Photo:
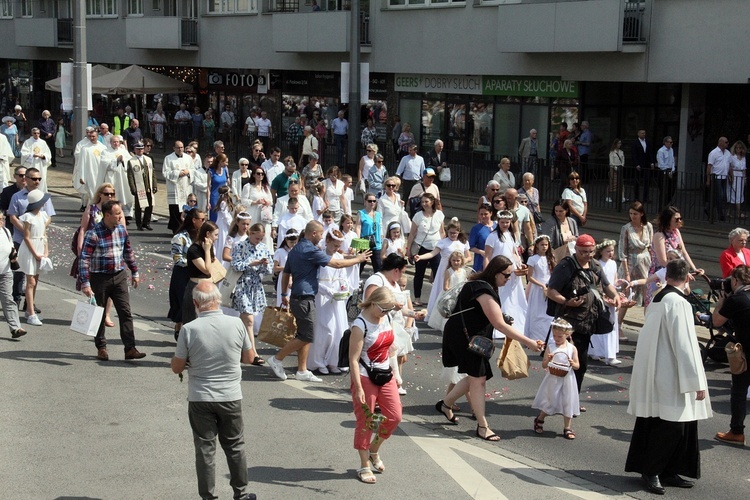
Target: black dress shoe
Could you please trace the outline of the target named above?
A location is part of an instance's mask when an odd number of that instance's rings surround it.
[[[691,488],[694,486],[694,482],[685,479],[676,474],[671,475],[662,475],[661,480],[664,485],[681,488]]]
[[[642,477],[645,486],[648,491],[655,494],[661,495],[665,494],[666,489],[662,486],[658,475],[650,476],[642,473]]]
[[[150,231],[153,231],[153,228],[149,225],[145,225],[144,224],[143,229]]]
[[[145,229],[141,226],[137,226],[137,230],[142,231]]]
[[[35,314],[39,314],[42,312],[40,308],[38,308],[35,304],[34,308]],[[26,309],[26,301],[24,298],[23,303],[20,309],[21,310],[25,311]]]

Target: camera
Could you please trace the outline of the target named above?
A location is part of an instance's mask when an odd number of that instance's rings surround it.
[[[219,85],[223,84],[223,78],[221,74],[217,73],[210,73],[208,76],[208,83],[212,85]]]
[[[587,286],[583,286],[572,290],[572,294],[573,298],[580,297],[582,297],[588,294],[591,288]]]
[[[731,284],[731,278],[713,278],[709,280],[709,286],[711,290],[720,292],[722,291],[727,294],[731,294],[733,290],[732,291]]]
[[[503,313],[503,318],[504,320],[507,324],[512,326],[514,322],[514,318],[511,316],[507,314]]]

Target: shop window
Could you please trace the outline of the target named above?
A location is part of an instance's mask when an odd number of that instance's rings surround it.
[[[415,7],[416,8],[436,6],[451,6],[455,5],[460,6],[465,6],[467,0],[389,0],[388,4],[390,7],[403,8]]]
[[[445,100],[424,100],[422,104],[422,138],[421,149],[428,150],[434,146],[434,142],[438,139],[444,139],[445,107]]]
[[[4,18],[8,19],[13,17],[13,0],[0,0],[0,18]]]
[[[246,13],[258,13],[257,0],[207,0],[207,12],[210,14],[233,14],[237,13],[241,14]]]
[[[548,120],[549,110],[548,106],[540,105],[524,105],[522,108],[522,114],[520,124],[520,137],[517,144],[520,145],[520,140],[527,137],[531,129],[537,129],[537,153],[539,158],[543,159],[547,150],[547,146],[549,137],[549,129]],[[515,152],[519,149],[516,147]]]
[[[494,149],[496,156],[503,156],[516,157],[519,143],[519,125],[521,121],[521,106],[516,104],[499,104],[496,109],[495,118]]]
[[[87,0],[86,5],[86,17],[117,17],[117,0]]]
[[[467,137],[470,141],[470,148],[476,152],[490,153],[492,146],[492,138],[493,114],[494,106],[492,102],[478,101],[470,102],[470,114],[471,122],[467,128],[467,132],[471,135]]]
[[[127,3],[128,12],[126,13],[130,16],[143,16],[143,0],[128,0]]]

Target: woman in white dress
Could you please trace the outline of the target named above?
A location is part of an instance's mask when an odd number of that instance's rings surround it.
[[[344,255],[349,255],[357,252],[351,248],[351,243],[353,239],[358,237],[355,230],[354,231],[355,225],[354,217],[350,214],[343,214],[339,224],[339,228],[343,235],[344,239],[340,251]],[[359,264],[345,268],[345,269],[352,293],[356,294],[359,289],[360,278],[359,269]]]
[[[252,182],[246,184],[242,189],[240,197],[242,202],[250,216],[253,223],[259,223],[263,224],[265,228],[264,243],[268,249],[273,249],[273,242],[271,232],[271,224],[273,216],[273,199],[267,177],[264,170],[260,167],[253,168]]]
[[[293,228],[288,230],[281,245],[277,249],[273,256],[273,271],[276,278],[276,307],[281,307],[283,294],[291,292],[292,280],[290,276],[287,290],[282,290],[282,273],[290,251],[295,246],[298,241],[299,237],[298,231]]]
[[[231,179],[231,186],[232,194],[238,202],[246,206],[247,208],[248,204],[242,198],[243,188],[248,184],[253,183],[253,173],[249,168],[249,160],[243,157],[238,160],[239,169],[232,174]],[[260,222],[256,220],[255,222]]]
[[[25,295],[26,309],[26,320],[28,324],[35,326],[42,326],[42,322],[35,312],[34,303],[39,274],[39,265],[42,258],[48,257],[48,243],[46,232],[51,220],[47,213],[41,210],[51,196],[38,190],[33,190],[28,195],[28,204],[26,212],[18,218],[23,225],[23,240],[19,248],[17,259],[21,270],[26,276],[26,291]]]
[[[747,167],[746,162],[746,157],[747,149],[745,145],[742,141],[736,141],[731,148],[730,166],[729,185],[727,191],[727,198],[728,202],[735,205],[736,215],[739,219],[747,217],[741,211],[741,205],[744,201],[745,180],[744,179]]]
[[[369,171],[375,164],[375,156],[378,152],[378,147],[374,144],[368,144],[366,147],[366,154],[360,159],[358,171],[359,177],[358,187],[362,185],[362,180],[367,180]]]
[[[553,318],[546,314],[547,301],[546,297],[547,287],[555,262],[550,243],[550,238],[546,235],[540,235],[533,242],[534,254],[528,259],[527,292],[528,305],[524,335],[535,340],[540,340],[544,341],[547,337],[548,330]]]
[[[208,175],[207,171],[204,167],[202,159],[198,152],[198,142],[191,142],[185,150],[185,153],[189,155],[193,160],[193,167],[194,171],[191,175],[191,182],[193,194],[195,194],[197,201],[197,207],[202,211],[208,210],[208,199],[207,195],[208,185]]]
[[[427,308],[428,312],[427,317],[430,317],[437,302],[438,297],[442,291],[441,283],[446,271],[450,264],[450,257],[453,252],[457,251],[461,252],[464,257],[464,262],[468,262],[470,255],[470,248],[465,235],[461,232],[461,228],[458,219],[454,217],[449,222],[445,228],[446,237],[438,241],[434,249],[430,252],[426,254],[414,256],[414,261],[418,262],[423,259],[429,260],[436,255],[440,254],[440,263],[437,270],[434,274],[435,278],[428,301]]]
[[[404,209],[404,205],[398,192],[400,181],[398,177],[393,176],[386,179],[384,183],[384,192],[378,200],[377,209],[381,214],[383,223],[384,230],[383,237],[387,237],[385,231],[389,224],[394,221],[400,222],[405,229],[402,233],[407,235],[411,224]]]
[[[344,268],[336,269],[329,266],[319,267],[318,276],[318,292],[315,298],[315,303],[317,318],[314,329],[314,338],[308,360],[308,369],[312,371],[317,370],[322,374],[340,374],[342,370],[338,369],[339,346],[343,333],[349,326],[346,309],[346,299],[337,299],[337,294],[344,292],[349,292],[349,285]],[[331,256],[332,260],[345,258],[339,251],[344,238],[341,232],[335,229],[327,233],[326,240],[326,253]]]
[[[621,361],[616,358],[616,355],[619,350],[619,324],[615,320],[613,331],[607,334],[591,335],[591,345],[588,356],[595,360],[600,360],[611,366],[621,365]],[[616,243],[614,240],[606,239],[596,246],[595,258],[597,258],[608,280],[614,285],[617,280],[617,264],[614,257]],[[614,306],[608,306],[610,311],[610,318],[614,320],[617,314]]]
[[[161,147],[164,148],[164,127],[167,122],[166,117],[162,108],[162,104],[160,103],[156,107],[156,112],[152,115],[150,125],[151,123],[151,128],[154,134],[156,143]]]
[[[508,258],[513,264],[513,271],[526,269],[518,253],[518,244],[511,229],[513,213],[507,210],[498,213],[498,224],[496,230],[489,235],[485,243],[485,267],[495,256],[502,255]],[[502,305],[503,311],[514,319],[513,327],[519,331],[525,331],[525,323],[528,306],[526,295],[522,281],[522,277],[513,272],[505,285],[497,291]],[[495,330],[495,338],[502,338],[499,331]]]
[[[324,186],[324,193],[325,199],[328,205],[327,209],[333,213],[335,222],[339,223],[344,212],[344,208],[347,204],[345,197],[345,184],[340,178],[340,169],[336,166],[332,166],[326,171],[327,177],[323,184]]]
[[[232,199],[229,186],[226,185],[219,188],[218,211],[216,211],[217,217],[215,222],[219,229],[219,236],[214,243],[214,251],[215,255],[222,255],[224,245],[234,218],[235,208]]]

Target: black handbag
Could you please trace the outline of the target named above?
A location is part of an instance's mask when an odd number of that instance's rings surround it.
[[[535,224],[539,225],[545,222],[545,220],[541,213],[534,211],[532,214]]]
[[[360,358],[360,362],[364,367],[366,371],[371,382],[378,386],[383,386],[389,382],[390,382],[393,376],[392,368],[384,369],[376,368],[373,366],[367,366]]]
[[[463,314],[465,310],[461,310],[458,314],[460,314],[463,327],[463,331],[468,343],[467,349],[472,353],[483,357],[488,360],[492,358],[495,348],[494,341],[489,337],[482,335],[474,335],[470,337],[466,326]]]

